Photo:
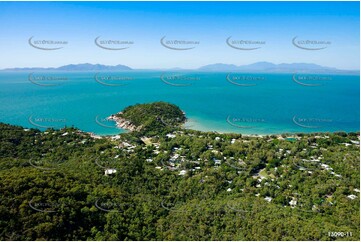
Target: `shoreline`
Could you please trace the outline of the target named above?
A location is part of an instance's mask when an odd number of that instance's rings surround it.
[[[354,132],[356,133],[361,131],[324,131],[302,132],[291,132],[275,133],[271,133],[267,134],[263,133],[257,134],[258,133],[253,134],[233,132],[229,131],[230,132],[211,130],[205,130],[197,129],[200,127],[185,128],[181,128],[185,130],[190,130],[207,133],[208,132],[216,133],[221,135],[232,134],[238,134],[243,136],[241,137],[259,138],[263,138],[269,136],[277,136],[277,138],[282,138],[280,137],[286,136],[286,138],[293,138],[298,137],[299,134],[307,134],[305,135],[314,134],[314,135],[321,134],[341,132],[349,133]],[[111,115],[106,119],[116,122],[116,127],[131,132],[135,131],[139,131],[141,128],[141,126],[137,127],[128,120],[115,116],[118,114],[123,114],[120,111],[119,113]],[[122,133],[112,134],[97,134],[93,132],[86,132],[98,138],[114,137]],[[187,122],[182,125],[187,125]]]
[[[116,115],[123,114],[123,112],[119,112],[111,115],[105,119],[110,120],[116,122],[117,129],[118,128],[119,128],[127,130],[132,132],[135,131],[140,131],[142,127],[143,126],[136,126],[130,122],[131,121],[125,119],[118,116]]]
[[[352,133],[360,133],[360,130],[354,131],[355,130],[349,131],[345,131],[341,130],[335,131],[325,131],[303,132],[287,132],[281,133],[259,134],[245,134],[234,132],[222,132],[213,130],[209,130],[205,131],[196,129],[184,128],[184,130],[192,130],[200,132],[211,132],[223,135],[226,134],[238,134],[244,137],[258,138],[262,138],[268,136],[275,136],[280,137],[287,136],[286,138],[296,137],[300,134],[311,135],[320,135],[330,133],[330,134],[339,132]],[[136,129],[136,126],[131,124],[129,121],[122,118],[116,117],[115,115],[108,116],[109,120],[116,121],[118,127],[124,130],[132,131]],[[75,128],[79,131],[83,133],[89,134],[92,138],[99,139],[118,136],[122,134],[121,132],[114,134],[99,134],[92,131],[86,131],[79,128]],[[24,126],[20,124],[13,124],[6,122],[0,122],[1,123],[9,125],[18,126],[22,127],[24,129],[30,129],[34,127]],[[40,130],[41,132],[45,132],[45,130]],[[60,128],[56,130],[60,130],[64,128]],[[67,127],[68,128],[71,126]]]

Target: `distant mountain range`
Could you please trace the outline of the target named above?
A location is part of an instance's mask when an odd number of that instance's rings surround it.
[[[84,64],[71,64],[63,66],[56,68],[42,68],[38,67],[28,68],[13,68],[3,69],[3,71],[118,71],[131,70],[133,69],[129,67],[124,65],[108,66],[109,65],[93,64],[86,63]]]
[[[227,71],[250,72],[256,72],[279,73],[308,72],[317,73],[359,73],[359,70],[342,70],[334,68],[322,66],[316,64],[306,63],[293,63],[289,64],[285,63],[279,64],[275,64],[268,62],[257,62],[252,64],[236,66],[237,65],[219,63],[215,64],[208,65],[200,67],[198,70],[203,71]]]
[[[293,63],[289,64],[285,63],[280,64],[276,64],[268,62],[257,62],[252,64],[239,66],[231,64],[227,64],[219,63],[207,65],[201,67],[196,69],[186,69],[178,68],[162,69],[160,70],[167,71],[196,71],[219,72],[253,72],[276,73],[293,73],[297,72],[300,73],[304,72],[313,73],[322,73],[359,74],[359,70],[342,70],[334,68],[322,66],[316,64],[308,63]],[[12,68],[4,69],[1,71],[123,71],[136,70],[124,65],[117,65],[113,66],[97,64],[92,64],[87,63],[83,64],[72,64],[63,66],[56,68]]]

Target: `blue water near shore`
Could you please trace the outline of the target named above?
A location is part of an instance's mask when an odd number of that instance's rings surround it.
[[[178,105],[186,114],[189,120],[184,127],[204,131],[233,132],[247,134],[271,134],[303,132],[360,131],[360,77],[353,75],[314,75],[233,73],[226,77],[230,73],[192,72],[185,73],[177,72],[143,71],[129,71],[127,72],[99,73],[95,79],[95,72],[38,72],[31,74],[24,72],[0,72],[0,122],[9,123],[26,127],[44,129],[48,127],[60,128],[65,126],[74,126],[82,130],[101,135],[112,135],[125,131],[115,128],[115,123],[104,119],[110,115],[118,112],[130,105],[160,101],[165,101]]]

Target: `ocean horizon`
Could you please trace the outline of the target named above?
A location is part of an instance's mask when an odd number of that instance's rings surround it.
[[[0,122],[44,130],[49,127],[58,128],[73,126],[83,131],[101,135],[113,135],[127,131],[115,127],[115,123],[106,119],[110,115],[121,111],[127,106],[158,101],[164,101],[177,105],[185,112],[188,120],[183,127],[203,131],[213,131],[225,133],[234,133],[262,135],[288,133],[334,132],[339,131],[352,132],[360,130],[360,101],[360,75],[288,73],[269,73],[173,71],[139,71],[133,70],[117,72],[56,72],[52,71],[36,72],[0,72]]]

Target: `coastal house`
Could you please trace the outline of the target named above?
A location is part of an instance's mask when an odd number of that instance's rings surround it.
[[[116,169],[106,169],[105,172],[105,176],[112,175],[110,174],[115,174],[116,173]]]
[[[111,136],[111,140],[113,141],[118,140],[122,137],[119,135],[113,135],[115,136]]]
[[[167,134],[166,136],[169,138],[175,138],[177,136],[173,134]]]
[[[348,195],[347,197],[352,200],[356,199],[358,197],[356,195],[350,194],[352,195]]]
[[[186,170],[181,170],[179,174],[180,175],[184,176],[186,174]]]
[[[271,202],[272,200],[272,198],[270,197],[266,197],[264,198],[267,202]]]
[[[330,165],[325,164],[321,164],[321,167],[329,171],[332,171],[334,169],[329,166]],[[318,160],[317,159],[317,161],[318,161]]]
[[[359,145],[361,143],[358,141],[351,140],[351,143],[354,144]]]
[[[293,207],[297,205],[297,201],[295,199],[294,201],[294,197],[289,203],[289,205]]]

